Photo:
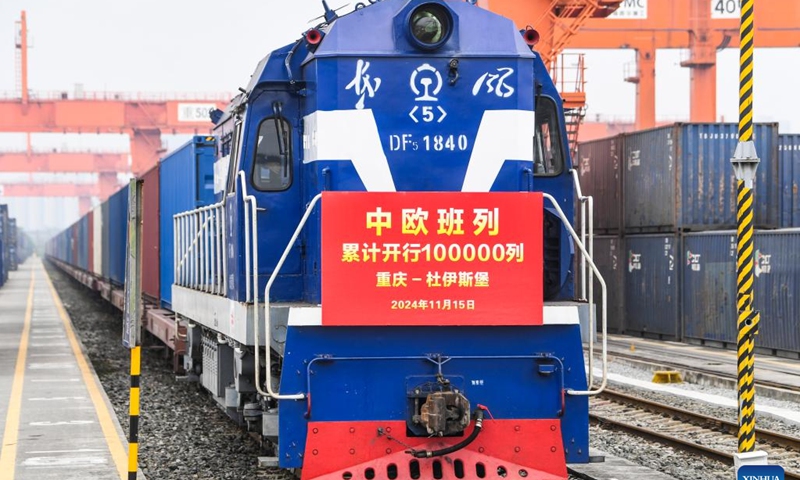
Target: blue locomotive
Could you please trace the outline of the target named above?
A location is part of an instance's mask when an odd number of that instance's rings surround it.
[[[231,417],[266,438],[275,455],[264,461],[286,469],[302,469],[302,479],[493,478],[567,479],[566,462],[588,462],[588,399],[579,320],[589,309],[574,299],[572,267],[576,249],[565,219],[573,219],[574,185],[560,97],[541,60],[531,46],[535,31],[518,31],[511,21],[462,0],[384,0],[360,4],[349,14],[339,15],[324,4],[324,22],[260,61],[248,84],[224,111],[213,111],[217,151],[213,179],[216,201],[182,213],[161,220],[161,278],[172,282],[169,309],[176,315],[159,321],[177,322],[184,369],[208,390]],[[427,272],[427,287],[453,285],[449,292],[478,291],[492,280],[493,290],[482,290],[482,310],[464,297],[434,300],[399,298],[391,303],[402,310],[376,315],[370,306],[382,286],[403,287],[419,279],[398,271],[377,272],[377,286],[364,287],[357,273],[370,256],[370,246],[357,235],[391,228],[388,206],[421,199],[481,204],[501,201],[517,213],[475,207],[475,218],[461,218],[462,209],[439,208],[438,233],[475,227],[471,234],[478,244],[455,239],[449,246],[425,244],[423,236],[437,234],[436,210],[402,210],[405,245],[383,242],[384,262],[394,244],[394,263],[414,249],[417,270],[444,257],[514,271],[521,283],[476,267],[475,271]],[[529,244],[500,243],[497,223],[536,240]],[[347,318],[330,321],[331,304],[347,307]],[[510,320],[509,303],[535,306]],[[202,190],[210,187],[208,177],[184,180]],[[334,244],[332,231],[356,241]],[[336,220],[326,212],[340,204]],[[172,243],[163,241],[164,232],[173,232]],[[331,281],[331,271],[346,272]],[[163,178],[159,196],[168,190]]]

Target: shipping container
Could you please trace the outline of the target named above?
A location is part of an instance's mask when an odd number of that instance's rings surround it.
[[[160,227],[161,277],[160,281],[162,306],[171,307],[171,290],[174,278],[173,215],[214,203],[214,165],[216,153],[216,141],[214,137],[196,136],[160,161]]]
[[[7,247],[6,241],[5,239],[7,226],[6,225],[8,208],[7,210],[7,205],[0,205],[0,286],[4,285],[7,281],[8,267],[8,263],[6,251]]]
[[[594,240],[594,252],[593,259],[606,284],[607,295],[608,331],[612,333],[621,333],[624,329],[624,295],[623,274],[626,256],[622,237],[617,236],[596,236]],[[598,321],[597,326],[598,331],[601,331],[602,323],[602,293],[599,281],[595,278],[593,294],[596,307]]]
[[[779,135],[780,190],[781,198],[781,228],[795,228],[800,227],[800,134]]]
[[[93,212],[91,209],[85,216],[87,223],[87,265],[87,272],[94,272],[94,217]]]
[[[110,279],[110,244],[109,246],[110,238],[109,226],[111,225],[110,220],[110,201],[106,200],[101,206],[101,215],[102,219],[101,223],[102,227],[102,246],[101,250],[102,258],[101,264],[102,268],[101,275],[103,279]]]
[[[683,297],[683,309],[682,320],[685,340],[736,348],[738,328],[736,270],[736,231],[724,232],[688,235],[684,238]],[[756,342],[757,349],[800,355],[800,295],[796,288],[800,278],[800,229],[760,231],[755,233],[754,274],[754,308],[762,313]]]
[[[89,271],[89,265],[88,261],[89,255],[89,226],[88,215],[81,218],[76,225],[77,241],[77,257],[76,266],[84,271]]]
[[[622,232],[623,224],[623,171],[621,163],[623,137],[621,135],[604,139],[581,143],[578,148],[578,159],[582,194],[593,197],[594,209],[594,223],[595,233],[602,234],[618,234]]]
[[[735,346],[737,341],[736,272],[736,263],[737,241],[735,231],[688,233],[684,238],[684,252],[680,267],[683,271],[682,292],[682,323],[684,340],[690,341],[695,340],[719,346]]]
[[[129,187],[126,186],[112,195],[108,200],[109,208],[108,226],[109,236],[109,277],[112,282],[119,285],[123,285],[125,281],[126,249],[127,247],[127,224]]]
[[[92,272],[99,277],[103,277],[103,207],[99,205],[92,210],[91,214],[93,218],[93,265]]]
[[[757,348],[786,352],[800,353],[800,291],[798,287],[800,283],[800,229],[757,232],[755,238],[754,271],[755,275],[754,288],[754,308],[762,313],[756,343]]]
[[[624,296],[625,308],[624,329],[625,333],[660,339],[680,339],[680,271],[678,264],[682,250],[680,234],[657,234],[647,235],[626,236],[624,241],[626,254],[623,265],[624,271]]]
[[[160,241],[159,232],[159,185],[160,181],[159,174],[159,167],[157,164],[142,176],[143,183],[142,190],[142,262],[141,266],[142,280],[142,291],[145,297],[159,305],[160,287],[160,260],[159,245]]]
[[[734,124],[677,124],[624,135],[623,215],[626,234],[642,232],[668,232],[689,230],[728,229],[736,227],[736,181],[730,160],[734,153],[738,140],[738,126]],[[775,228],[779,227],[780,194],[774,186],[778,184],[778,124],[755,124],[754,139],[760,161],[755,187],[755,222],[758,227]]]
[[[6,237],[7,243],[6,250],[7,248],[8,260],[9,264],[8,269],[10,271],[14,271],[18,270],[17,257],[17,224],[15,218],[8,218],[8,232]]]

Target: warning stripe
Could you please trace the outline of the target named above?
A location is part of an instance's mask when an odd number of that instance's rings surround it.
[[[129,431],[128,480],[136,480],[138,467],[138,437],[140,406],[140,378],[141,350],[141,346],[135,346],[131,351],[130,379],[131,383],[130,388],[129,425]]]

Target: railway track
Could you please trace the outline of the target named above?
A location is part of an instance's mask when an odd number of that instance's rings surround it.
[[[714,459],[727,464],[733,465],[733,454],[736,450],[738,426],[736,423],[699,414],[678,408],[610,390],[606,390],[600,397],[592,402],[590,417],[593,422],[606,426],[619,429],[640,437]],[[775,432],[757,429],[756,434],[759,449],[768,452],[770,461],[782,465],[786,471],[785,478],[791,480],[800,480],[800,439]]]

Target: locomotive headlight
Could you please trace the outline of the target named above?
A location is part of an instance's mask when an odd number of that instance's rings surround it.
[[[452,18],[447,8],[440,4],[436,3],[427,3],[419,6],[412,11],[409,20],[409,29],[411,38],[418,47],[429,50],[436,49],[445,43],[449,37],[452,29]]]

